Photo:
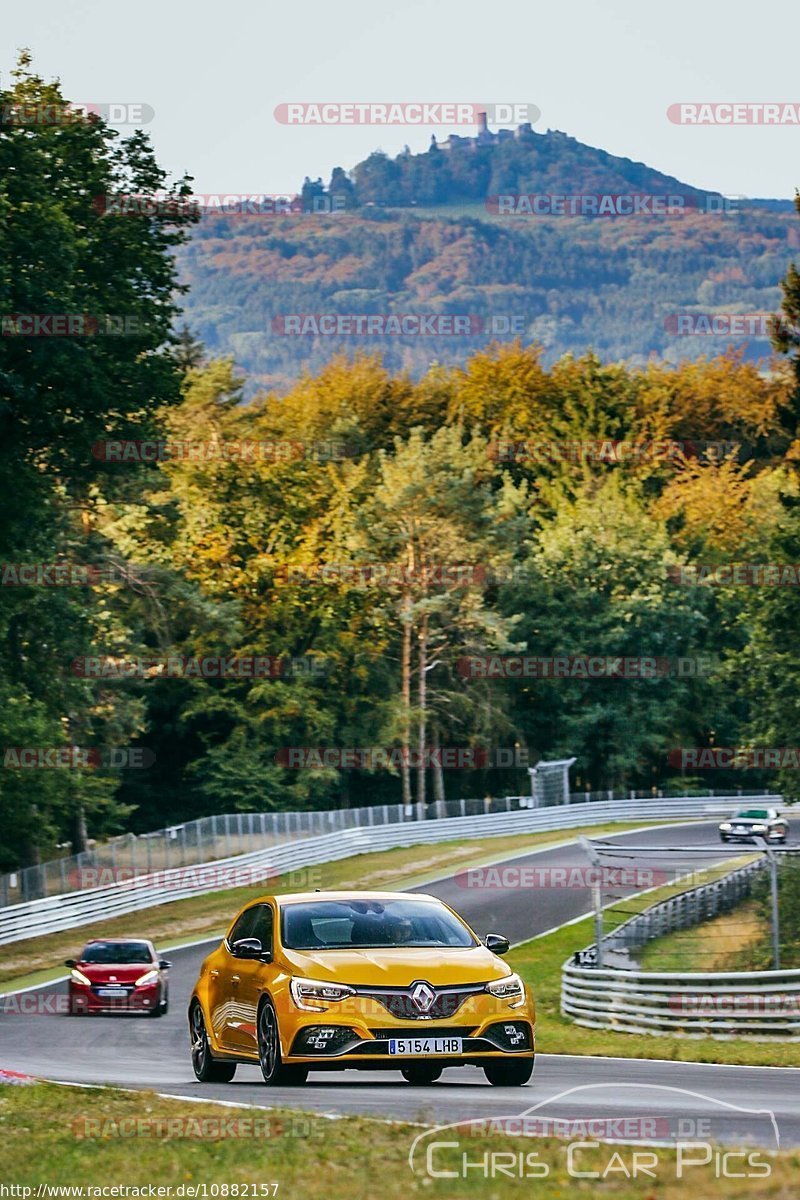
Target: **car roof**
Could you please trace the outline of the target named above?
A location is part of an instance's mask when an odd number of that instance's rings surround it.
[[[86,940],[85,945],[89,945],[97,943],[109,944],[128,943],[145,944],[151,946],[153,944],[150,939],[143,937],[118,937],[113,937],[91,938]]]
[[[354,889],[339,890],[287,893],[272,897],[281,906],[295,902],[329,900],[353,900],[357,901],[411,899],[442,903],[437,897],[427,894],[415,892],[411,893],[399,891],[361,891]]]

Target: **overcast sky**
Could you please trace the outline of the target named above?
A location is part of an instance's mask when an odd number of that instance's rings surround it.
[[[721,4],[674,0],[667,5],[629,0],[497,0],[493,5],[470,0],[362,0],[224,3],[219,0],[143,0],[122,7],[104,0],[36,0],[30,5],[8,5],[3,9],[1,79],[6,86],[17,47],[30,46],[40,75],[60,77],[66,97],[77,101],[143,103],[156,111],[148,126],[161,164],[174,173],[191,172],[198,192],[280,192],[296,190],[306,174],[327,180],[334,165],[349,168],[378,146],[393,155],[408,143],[414,151],[426,148],[432,132],[445,137],[455,127],[295,127],[276,122],[274,107],[290,101],[457,101],[532,103],[542,111],[536,130],[560,129],[589,144],[647,163],[694,186],[745,196],[791,197],[800,182],[800,126],[687,127],[669,122],[666,108],[681,101],[799,103],[800,2],[776,0],[758,5],[736,0]]]

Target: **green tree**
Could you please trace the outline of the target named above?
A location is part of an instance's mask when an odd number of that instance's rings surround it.
[[[170,349],[177,283],[173,252],[191,215],[123,217],[109,211],[108,197],[122,194],[149,197],[166,190],[178,202],[190,192],[187,179],[169,188],[142,132],[122,140],[100,118],[75,116],[56,83],[47,83],[32,71],[29,53],[22,53],[10,87],[0,90],[0,321],[0,485],[9,502],[0,516],[0,551],[4,562],[105,564],[109,548],[94,529],[102,494],[115,484],[102,447],[107,439],[140,438],[153,432],[155,409],[178,400],[181,374]],[[120,695],[114,700],[74,673],[70,661],[125,635],[114,609],[114,586],[79,589],[3,589],[0,599],[0,672],[8,692],[7,719],[29,706],[37,721],[4,730],[9,744],[20,744],[36,728],[55,745],[85,739],[127,739],[140,722],[139,708]],[[87,812],[101,821],[125,816],[113,800],[115,781],[73,772],[58,772],[45,787],[25,790],[5,772],[0,779],[8,816],[5,859],[30,859],[59,832],[81,849]]]

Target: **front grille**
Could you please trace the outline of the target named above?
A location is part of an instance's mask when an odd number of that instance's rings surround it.
[[[459,1037],[463,1039],[472,1035],[475,1027],[453,1026],[440,1026],[426,1027],[424,1031],[420,1030],[419,1026],[408,1028],[401,1027],[388,1029],[373,1028],[369,1031],[375,1039],[387,1040],[391,1038],[419,1038],[422,1032],[425,1037]]]
[[[377,1001],[394,1017],[401,1020],[425,1021],[446,1019],[454,1016],[459,1009],[468,998],[485,991],[485,984],[441,987],[433,987],[422,981],[416,981],[407,988],[395,988],[373,989],[360,987],[356,989],[357,995]],[[427,1008],[420,1005],[415,998],[414,994],[420,983],[434,992],[434,998]]]

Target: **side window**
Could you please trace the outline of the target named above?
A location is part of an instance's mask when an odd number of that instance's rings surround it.
[[[246,910],[240,916],[236,922],[227,939],[229,946],[241,939],[257,935],[253,933],[253,929],[258,913],[258,906]]]
[[[254,908],[255,918],[252,928],[247,936],[258,938],[261,942],[263,950],[271,953],[273,949],[273,911],[269,905],[261,905]]]

